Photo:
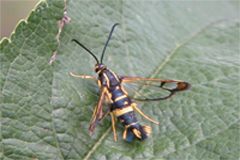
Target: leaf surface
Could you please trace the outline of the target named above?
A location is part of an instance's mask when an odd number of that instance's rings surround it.
[[[41,1],[25,21],[20,21],[9,41],[6,37],[1,42],[1,109],[0,115],[1,121],[1,159],[125,159],[239,159],[239,36],[239,2],[227,1],[184,2],[148,1],[119,1],[115,2],[105,1],[78,1],[69,1],[67,8],[67,14],[71,19],[70,23],[64,25],[60,38],[60,46],[56,59],[50,67],[48,63],[53,53],[57,49],[58,43],[55,37],[58,32],[58,22],[63,16],[64,3],[60,1]],[[80,41],[100,59],[101,53],[112,25],[117,22],[122,24],[117,27],[109,44],[103,62],[120,76],[134,76],[148,78],[175,79],[183,80],[192,84],[192,88],[188,91],[179,93],[170,100],[166,101],[143,103],[137,102],[140,109],[153,119],[159,121],[159,125],[152,124],[142,117],[137,115],[139,122],[144,125],[151,125],[153,134],[146,140],[129,143],[122,140],[123,125],[116,123],[118,142],[114,142],[109,116],[95,128],[93,136],[89,136],[89,125],[94,108],[97,103],[99,91],[98,85],[88,79],[78,79],[70,76],[69,72],[81,75],[90,75],[96,77],[94,70],[95,61],[85,50],[70,41],[74,38]]]

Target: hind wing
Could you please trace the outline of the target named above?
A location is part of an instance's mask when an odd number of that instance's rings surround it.
[[[130,97],[134,100],[141,101],[156,101],[170,99],[174,94],[178,92],[187,90],[192,87],[190,83],[179,80],[163,79],[154,79],[142,78],[126,76],[120,76],[121,81],[122,81],[125,88],[128,92]]]

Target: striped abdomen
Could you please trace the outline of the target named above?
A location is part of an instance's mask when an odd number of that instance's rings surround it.
[[[128,96],[128,94],[123,87],[120,80],[116,74],[111,70],[107,69],[105,69],[99,74],[99,78],[101,82],[101,85],[107,86],[108,90],[107,96],[110,101],[111,105],[110,111],[115,115],[125,128],[125,130],[123,134],[123,138],[130,142],[134,139],[134,134],[139,140],[144,139],[145,139],[149,136],[151,132],[151,128],[148,126],[143,126],[139,124],[135,115],[133,111],[134,105],[136,106],[137,105],[133,102],[131,100]]]
[[[110,92],[112,96],[111,98],[113,102],[111,106],[111,110],[117,118],[122,124],[126,129],[125,130],[123,134],[123,139],[125,139],[130,142],[133,140],[134,136],[135,135],[139,140],[144,139],[145,139],[149,136],[151,132],[151,128],[148,126],[143,126],[140,124],[138,122],[133,110],[133,106],[131,105],[135,105],[127,95],[123,92],[122,87],[120,84],[119,86],[113,87],[109,89],[109,93]]]

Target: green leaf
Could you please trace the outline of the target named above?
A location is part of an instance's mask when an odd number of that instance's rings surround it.
[[[239,16],[239,2],[227,1],[186,2],[146,1],[87,1],[69,1],[67,8],[67,16],[71,17],[70,23],[64,25],[60,38],[60,46],[56,59],[51,66],[48,64],[53,53],[59,47],[56,38],[58,31],[58,20],[62,19],[64,5],[63,1],[41,1],[26,21],[20,21],[9,41],[5,37],[1,42],[1,102],[0,106],[1,130],[1,150],[0,159],[134,159],[238,159],[240,154],[239,141]],[[112,25],[118,21],[122,24],[117,27],[109,44],[103,62],[118,75],[136,76],[146,78],[177,79],[183,80],[192,84],[192,88],[188,91],[179,93],[170,100],[165,101],[141,103],[137,102],[139,107],[144,113],[161,124],[156,125],[137,115],[139,123],[152,126],[152,135],[144,141],[125,142],[122,138],[123,127],[120,123],[116,124],[118,143],[114,142],[111,126],[110,117],[105,118],[96,128],[93,135],[89,136],[89,125],[94,108],[97,104],[99,88],[91,79],[80,79],[70,76],[69,72],[81,75],[91,75],[96,77],[94,70],[95,60],[83,49],[71,41],[72,37],[78,40],[99,57],[101,53]]]

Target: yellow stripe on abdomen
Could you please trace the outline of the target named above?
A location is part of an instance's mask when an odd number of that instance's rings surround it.
[[[133,111],[133,110],[132,106],[127,106],[127,107],[120,109],[115,109],[112,111],[116,117],[118,117],[126,113]]]
[[[125,94],[123,95],[122,95],[118,97],[114,100],[115,102],[127,97]]]

